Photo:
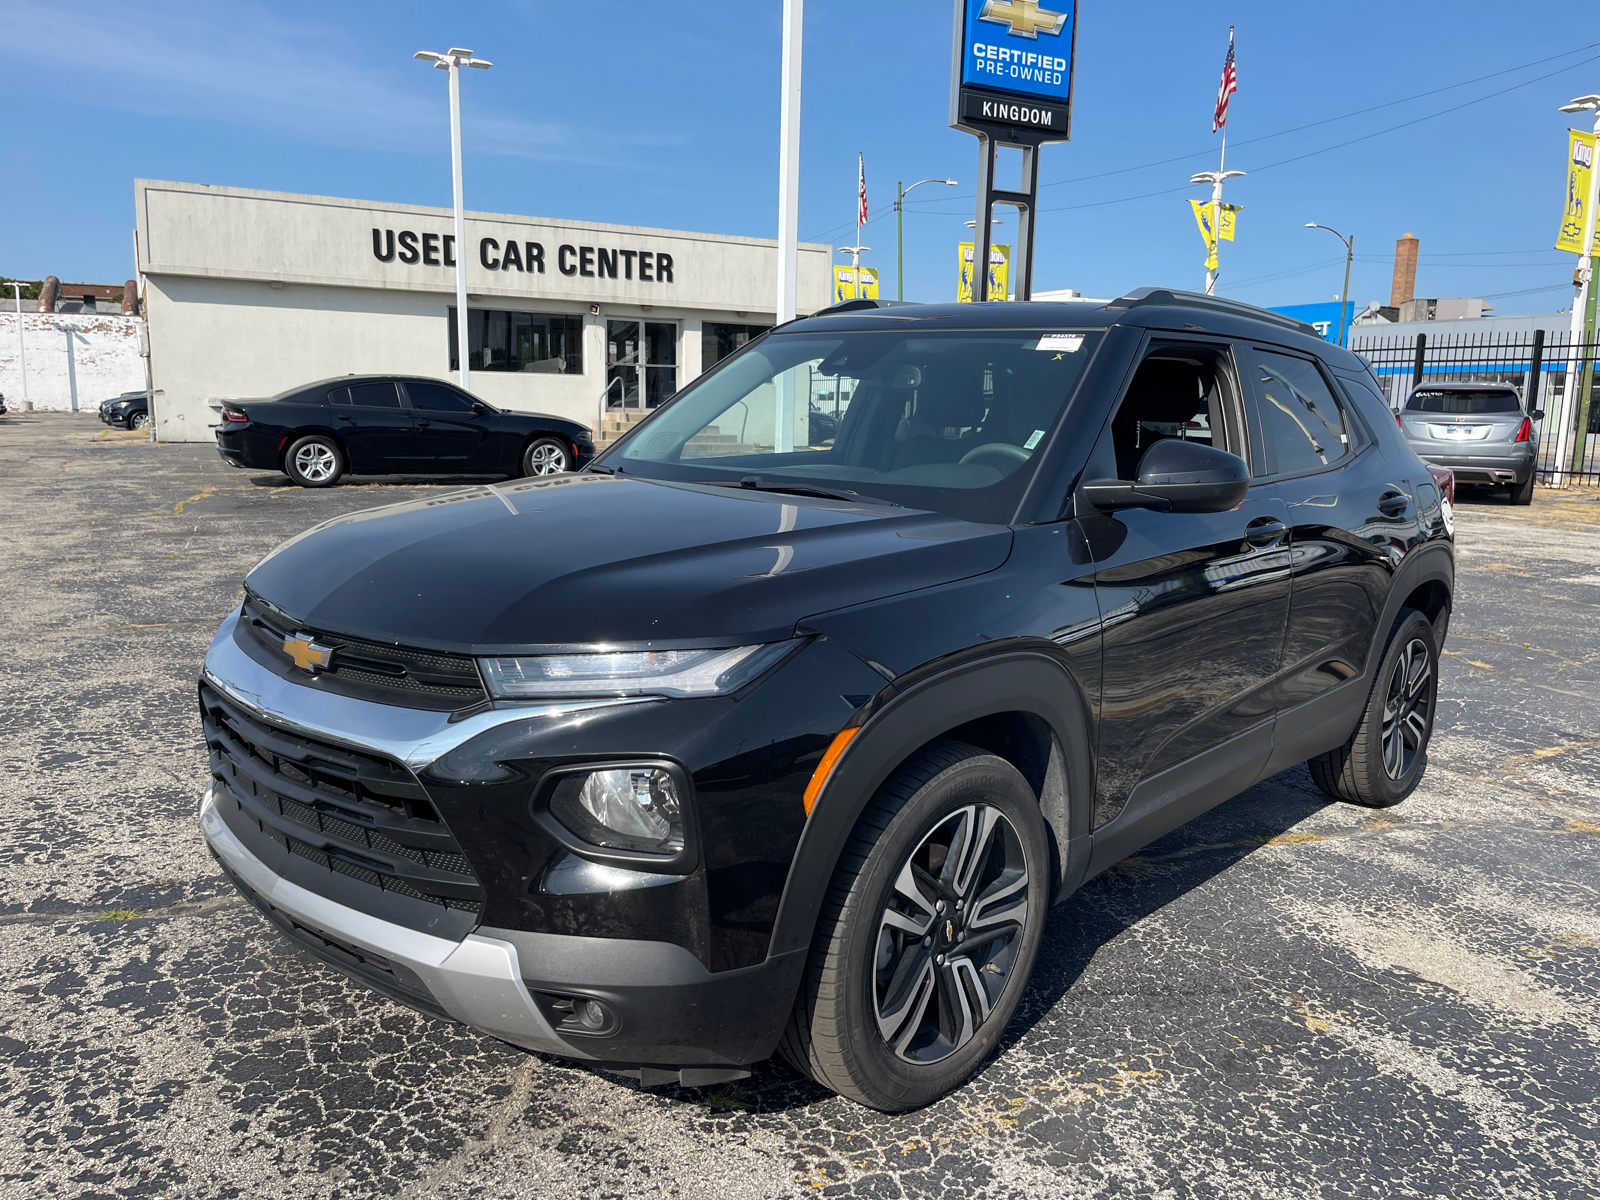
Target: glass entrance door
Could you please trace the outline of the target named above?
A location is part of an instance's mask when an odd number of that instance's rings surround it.
[[[656,407],[676,392],[677,369],[676,365],[677,325],[673,322],[653,322],[638,320],[608,320],[607,325],[607,372],[606,405],[608,410],[639,411]]]

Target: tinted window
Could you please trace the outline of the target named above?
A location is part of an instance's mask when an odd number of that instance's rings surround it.
[[[515,372],[583,374],[582,349],[582,318],[578,316],[468,309],[469,364],[473,370]],[[448,310],[450,371],[459,370],[456,310],[452,305]]]
[[[697,482],[735,482],[753,474],[772,484],[789,482],[850,491],[976,521],[1009,521],[1099,333],[1002,331],[918,333],[777,334],[742,351],[716,372],[680,393],[620,455],[629,474]]]
[[[329,392],[330,403],[354,405],[358,407],[396,409],[402,407],[394,382],[356,384]]]
[[[473,409],[473,401],[462,393],[441,383],[408,381],[404,386],[413,408],[431,411],[453,413],[470,413]]]
[[[1492,413],[1520,413],[1520,403],[1513,391],[1455,389],[1439,388],[1415,391],[1407,403],[1407,411],[1456,415]]]
[[[1342,411],[1319,371],[1309,360],[1258,350],[1256,375],[1264,434],[1276,452],[1276,468],[1279,473],[1292,474],[1319,469],[1344,457],[1349,445]]]
[[[1143,360],[1118,408],[1110,427],[1117,479],[1135,480],[1144,453],[1159,440],[1176,439],[1200,442],[1243,455],[1243,450],[1228,434],[1226,414],[1235,392],[1226,349],[1187,343],[1180,347],[1164,347]],[[1111,464],[1096,464],[1097,473]]]

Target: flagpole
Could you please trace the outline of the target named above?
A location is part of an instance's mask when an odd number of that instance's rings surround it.
[[[1215,172],[1201,172],[1192,176],[1191,183],[1212,183],[1211,223],[1205,291],[1208,296],[1214,294],[1220,270],[1221,213],[1223,209],[1223,184],[1227,178],[1244,176],[1244,172],[1237,171],[1229,172],[1225,168],[1227,100],[1236,88],[1234,77],[1234,27],[1230,26],[1229,49],[1214,117],[1214,132],[1220,131],[1222,135],[1219,169]]]

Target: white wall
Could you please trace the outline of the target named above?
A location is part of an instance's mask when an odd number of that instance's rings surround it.
[[[55,314],[24,311],[21,315],[27,374],[27,398],[36,409],[68,410],[71,406],[72,380],[75,375],[79,409],[93,411],[102,400],[146,386],[144,367],[139,352],[138,319],[117,314]],[[0,390],[10,408],[20,412],[24,398],[17,343],[18,313],[0,304]],[[72,367],[69,371],[69,341]]]

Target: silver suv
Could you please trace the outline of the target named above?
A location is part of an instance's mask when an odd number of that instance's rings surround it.
[[[1538,457],[1539,435],[1534,422],[1543,418],[1543,409],[1525,410],[1520,392],[1513,385],[1451,382],[1426,385],[1413,389],[1397,419],[1410,446],[1425,462],[1452,470],[1459,484],[1506,485],[1512,504],[1531,504]]]

